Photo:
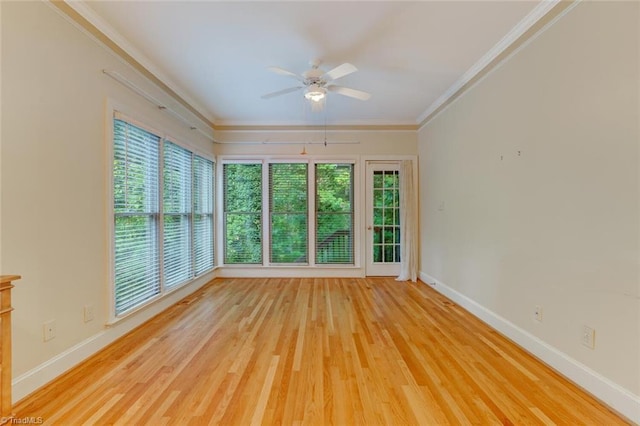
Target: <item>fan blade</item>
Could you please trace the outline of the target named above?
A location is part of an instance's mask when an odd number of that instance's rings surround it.
[[[262,99],[268,99],[295,91],[300,89],[304,87],[302,86],[296,86],[298,87],[293,87],[274,92],[267,94],[261,96]]]
[[[327,86],[327,90],[343,95],[365,101],[369,99],[372,95],[368,93],[363,91],[335,85],[330,85],[332,86]]]
[[[344,63],[340,65],[325,73],[321,78],[326,81],[331,81],[340,78],[357,71],[357,68],[353,65],[349,63]]]
[[[267,70],[282,75],[292,77],[302,82],[304,82],[304,78],[292,72],[279,67],[271,66],[272,67],[267,67]]]

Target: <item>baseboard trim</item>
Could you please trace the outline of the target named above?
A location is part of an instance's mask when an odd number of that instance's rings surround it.
[[[493,328],[501,333],[565,377],[584,389],[623,416],[635,423],[640,425],[640,396],[634,394],[548,344],[542,340],[519,327],[468,297],[422,271],[419,274],[420,280],[427,284],[435,290],[453,301]]]
[[[24,398],[71,369],[110,344],[168,308],[199,289],[215,277],[215,273],[210,273],[142,310],[115,325],[107,327],[96,334],[82,341],[12,380],[12,399],[14,404]]]

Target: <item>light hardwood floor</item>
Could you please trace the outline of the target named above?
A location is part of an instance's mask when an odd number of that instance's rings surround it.
[[[339,425],[410,424],[566,424],[613,425],[626,423],[608,409],[423,283],[399,283],[390,278],[342,279],[217,279],[14,407],[16,417],[41,416],[47,424],[197,425],[202,424],[335,424]]]

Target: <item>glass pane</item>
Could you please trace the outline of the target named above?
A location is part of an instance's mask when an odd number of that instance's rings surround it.
[[[242,164],[230,163],[223,165],[225,221],[225,263],[262,263],[262,164]]]
[[[307,214],[277,214],[273,213],[271,217],[271,257],[270,261],[273,263],[307,263]]]
[[[269,173],[270,209],[274,212],[306,212],[308,203],[307,200],[307,164],[299,163],[273,163],[269,165]]]
[[[261,213],[253,214],[243,213],[237,214],[227,213],[225,224],[225,263],[262,263],[262,238],[261,217]]]
[[[394,239],[394,234],[392,228],[386,227],[384,229],[384,238],[383,243],[386,244],[393,244],[394,242],[393,237]]]
[[[394,255],[393,251],[394,247],[393,245],[385,245],[384,248],[384,262],[389,263],[394,262]]]
[[[395,208],[397,209],[394,209],[394,224],[397,226],[401,225],[400,224],[400,213],[399,208]]]
[[[140,304],[160,293],[160,274],[157,238],[157,220],[151,215],[140,215],[136,216],[115,216],[115,312],[119,314]]]
[[[160,137],[119,119],[114,119],[113,161],[114,243],[114,290],[115,314],[119,315],[146,302],[160,293],[160,268],[158,230],[160,167]]]
[[[114,119],[114,160],[113,169],[114,213],[158,213],[159,146],[160,138],[144,130],[123,121]]]
[[[213,214],[194,214],[194,238],[195,274],[198,275],[213,268],[214,264],[214,250],[213,227]]]
[[[269,200],[271,214],[270,231],[270,262],[275,263],[307,263],[307,235],[308,202],[307,163],[271,163],[269,167]]]
[[[401,261],[400,250],[400,245],[396,245],[395,248],[395,262],[399,262]]]
[[[386,225],[394,225],[395,223],[395,216],[394,218],[395,209],[390,208],[386,208],[385,210],[384,208],[384,218],[383,223]]]
[[[382,228],[380,227],[374,227],[373,230],[373,240],[374,244],[377,244],[382,243]]]
[[[193,276],[192,269],[191,234],[189,215],[164,215],[164,264],[165,285],[169,288],[188,280]]]
[[[374,208],[373,213],[373,225],[382,225],[383,223],[383,209],[379,208]]]
[[[192,204],[192,156],[191,152],[171,142],[165,141],[164,145],[163,162],[163,211],[166,213],[187,213],[191,212]]]
[[[257,212],[262,210],[262,164],[224,164],[224,188],[225,196],[224,204],[226,212]]]
[[[374,207],[382,207],[383,205],[383,191],[381,190],[374,190],[373,193],[373,203]]]
[[[316,164],[316,210],[319,212],[352,212],[353,208],[352,203],[352,195],[353,165],[349,164]]]
[[[394,242],[396,243],[400,243],[400,229],[401,228],[397,227],[395,229],[395,238]]]
[[[374,245],[373,248],[373,262],[382,262],[382,246],[380,245]]]
[[[353,164],[316,164],[315,168],[316,172],[316,263],[320,264],[335,263],[353,263]]]
[[[373,187],[376,188],[382,188],[383,186],[383,172],[381,171],[374,171],[373,180]]]
[[[384,177],[384,188],[393,188],[397,187],[397,172],[391,171],[386,171]]]
[[[353,263],[353,246],[352,223],[352,214],[326,214],[318,213],[316,218],[317,222],[316,257],[316,263],[322,264],[329,263]]]
[[[214,209],[214,165],[211,161],[196,155],[194,158],[194,211],[198,213],[213,213]]]
[[[213,268],[214,266],[214,228],[213,223],[214,201],[214,178],[215,172],[214,163],[202,157],[195,155],[194,160],[194,187],[193,191],[194,199],[194,254],[195,260],[194,265],[195,269],[194,271],[195,275],[199,275]]]

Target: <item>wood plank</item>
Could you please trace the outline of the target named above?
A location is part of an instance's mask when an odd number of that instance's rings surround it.
[[[258,424],[601,424],[614,425],[627,424],[623,419],[458,306],[422,283],[400,283],[390,278],[217,279],[16,405],[16,417],[42,417],[46,424]]]

